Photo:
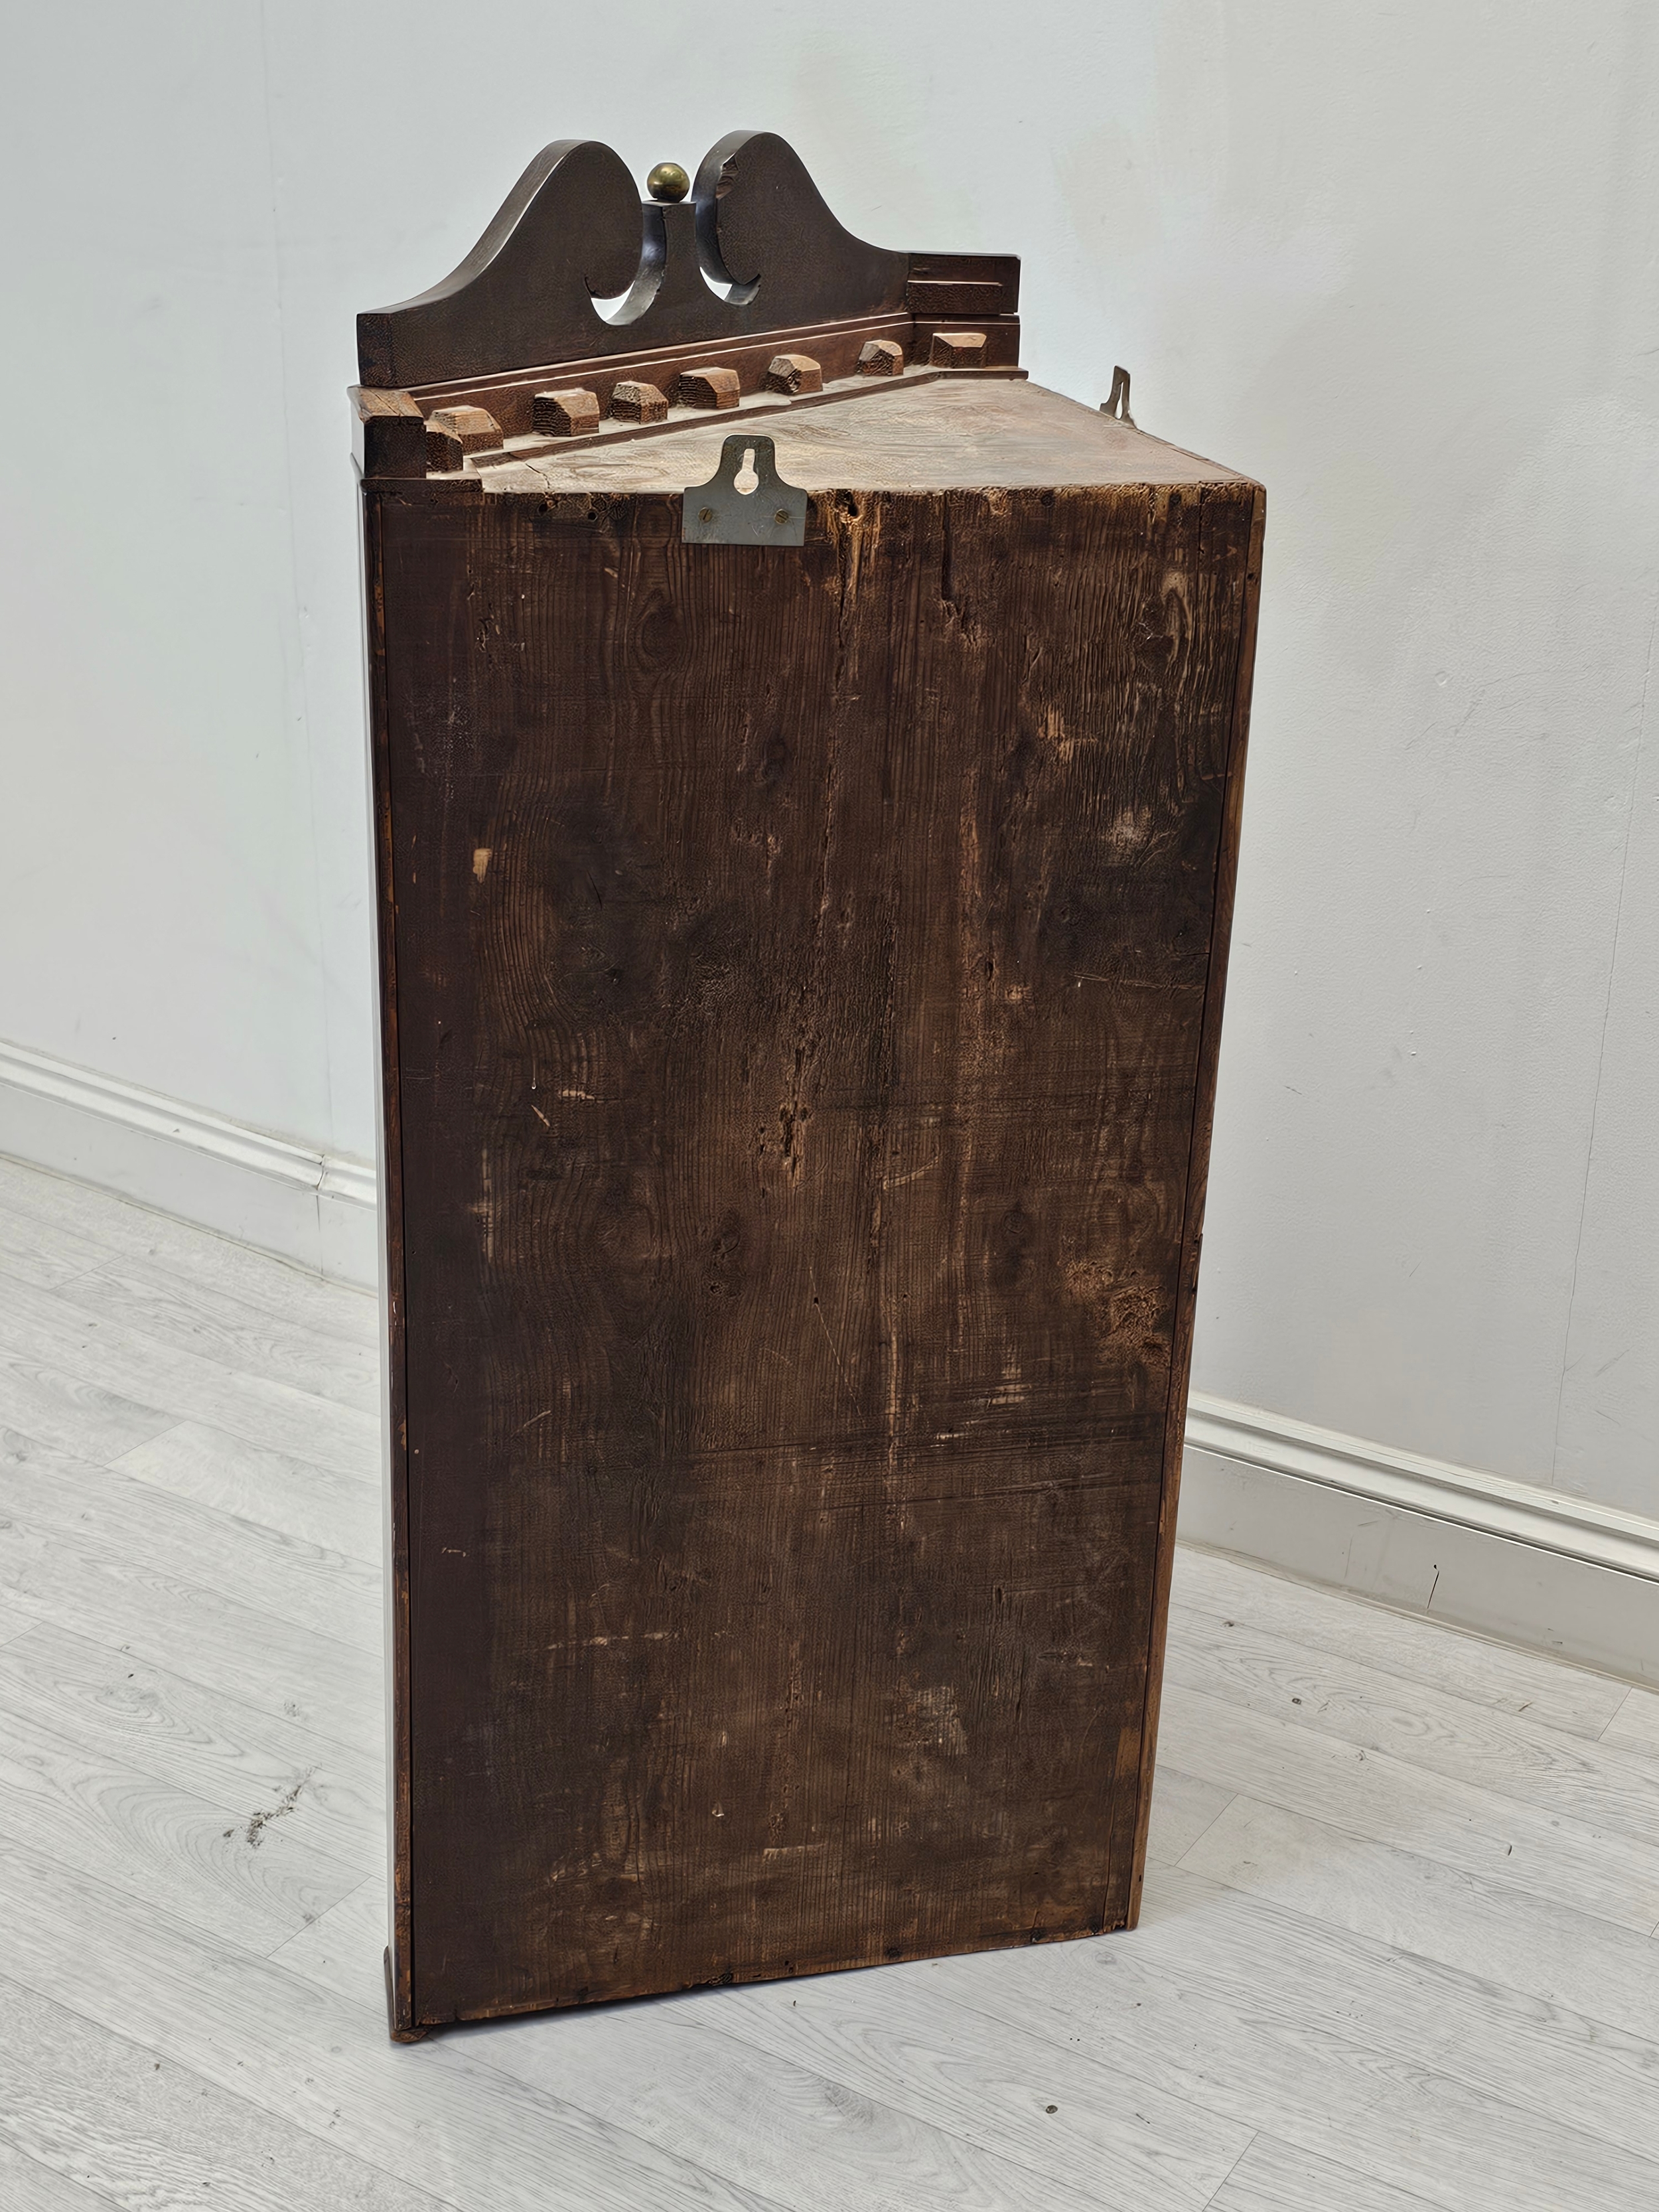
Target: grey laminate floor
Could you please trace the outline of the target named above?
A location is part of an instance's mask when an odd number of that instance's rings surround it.
[[[1659,1697],[1191,1552],[1179,1564],[1146,1913],[1135,1935],[517,2022],[392,2048],[383,2019],[377,1391],[371,1302],[99,1194],[0,1162],[0,2199],[7,2212],[94,2212],[94,2208],[622,2212],[1406,2212],[1424,2205],[1544,2212],[1659,2206]]]

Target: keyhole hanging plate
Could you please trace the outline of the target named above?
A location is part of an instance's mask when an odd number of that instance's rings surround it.
[[[805,490],[785,483],[778,474],[773,438],[752,434],[735,434],[726,438],[716,472],[706,483],[688,488],[684,495],[682,537],[684,542],[713,544],[753,544],[799,548],[804,544],[808,499]],[[753,489],[739,490],[737,480],[751,473],[756,479]],[[745,455],[753,456],[745,470]]]

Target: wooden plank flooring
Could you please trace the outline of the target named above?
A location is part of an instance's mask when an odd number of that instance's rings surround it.
[[[1425,2206],[1529,2212],[1659,2205],[1659,1695],[1188,1550],[1179,1557],[1145,1916],[1135,1935],[499,2024],[394,2049],[385,2037],[378,1468],[373,1302],[105,1195],[0,1160],[0,2203],[10,2212],[156,2212],[212,2204],[257,2212],[1420,2212]]]

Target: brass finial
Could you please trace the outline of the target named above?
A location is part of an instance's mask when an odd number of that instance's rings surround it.
[[[652,198],[659,202],[678,202],[684,198],[690,189],[690,181],[686,171],[678,164],[670,161],[658,164],[650,172],[647,179],[647,189]]]

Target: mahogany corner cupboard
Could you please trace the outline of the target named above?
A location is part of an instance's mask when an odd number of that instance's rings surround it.
[[[1133,1924],[1146,1838],[1251,672],[1264,495],[1255,483],[1139,432],[1121,378],[1106,410],[1040,389],[1019,368],[1017,259],[877,249],[843,230],[784,141],[742,132],[640,193],[609,148],[564,141],[539,155],[462,266],[424,295],[360,319],[360,428],[381,966],[393,1870],[388,1979],[393,2035],[522,2010],[1096,1934]]]

